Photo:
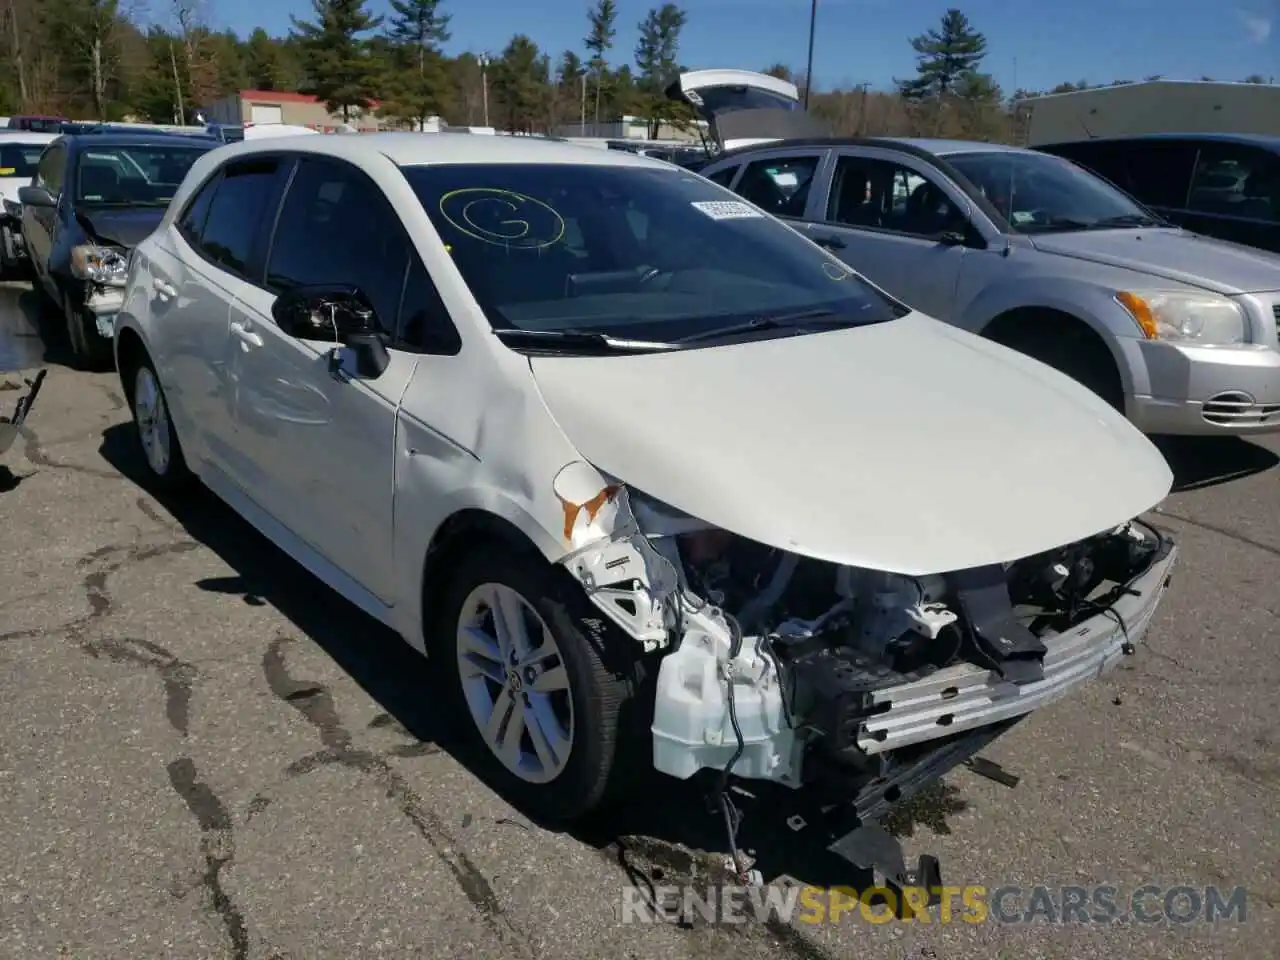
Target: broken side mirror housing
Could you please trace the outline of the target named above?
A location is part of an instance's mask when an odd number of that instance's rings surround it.
[[[324,342],[345,343],[348,336],[378,329],[377,319],[367,299],[357,287],[346,285],[307,285],[286,290],[278,296],[272,306],[272,317],[283,332],[296,338]]]
[[[358,287],[348,285],[309,285],[292,288],[279,295],[272,306],[273,318],[282,331],[296,338],[329,343],[350,348],[355,354],[357,372],[361,377],[374,378],[381,375],[390,362],[386,341],[374,310]],[[330,357],[330,371],[336,374],[341,365],[340,351],[335,349]]]
[[[19,187],[18,198],[20,203],[25,206],[50,208],[56,206],[56,200],[46,188],[32,185]]]

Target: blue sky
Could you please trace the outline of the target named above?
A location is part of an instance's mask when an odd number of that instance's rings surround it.
[[[1015,85],[1040,90],[1063,81],[1103,82],[1162,74],[1171,78],[1241,79],[1252,73],[1280,77],[1280,0],[988,0],[969,0],[959,5],[989,41],[985,68],[1010,92]],[[914,59],[907,39],[936,24],[949,3],[920,0],[819,0],[814,72],[818,87],[864,83],[882,87],[912,72]],[[681,46],[682,60],[690,66],[759,69],[780,61],[802,69],[807,55],[810,0],[685,0],[688,19]],[[588,0],[445,0],[444,7],[453,15],[451,51],[499,52],[513,33],[523,32],[553,55],[567,48],[582,50]],[[210,17],[217,25],[246,33],[258,25],[276,34],[288,31],[291,15],[310,16],[310,0],[211,0]],[[619,32],[611,59],[632,62],[637,24],[654,0],[620,0]],[[385,11],[386,0],[370,0],[371,9]]]

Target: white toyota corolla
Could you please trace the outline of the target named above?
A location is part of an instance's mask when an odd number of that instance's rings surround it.
[[[1165,497],[1173,479],[1161,454],[1118,413],[1070,379],[1018,354],[909,310],[784,224],[692,172],[638,156],[531,138],[385,134],[260,140],[219,148],[196,162],[156,233],[136,248],[115,338],[117,361],[150,473],[164,487],[195,477],[328,585],[432,656],[512,799],[544,814],[575,818],[599,804],[618,770],[642,760],[681,779],[710,769],[720,797],[730,774],[805,789],[834,786],[865,820],[971,756],[1021,717],[1096,677],[1134,649],[1163,593],[1177,550],[1164,534],[1136,518]]]

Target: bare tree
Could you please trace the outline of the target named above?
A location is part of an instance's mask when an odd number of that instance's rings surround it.
[[[130,13],[121,7],[120,0],[57,0],[47,8],[55,27],[66,39],[69,52],[74,53],[73,67],[87,79],[93,109],[98,118],[105,120],[109,85],[115,77],[118,64],[118,44],[122,23]]]
[[[10,54],[18,84],[21,109],[27,109],[29,98],[29,92],[27,84],[27,72],[24,60],[23,26],[20,22],[21,14],[28,13],[26,9],[20,10],[17,0],[6,0],[5,17],[8,23],[10,39]],[[30,30],[30,23],[25,28]]]
[[[177,43],[181,45],[181,65],[171,39],[170,61],[175,87],[175,102],[178,114],[177,122],[186,124],[188,112],[193,112],[213,98],[218,89],[218,66],[208,23],[209,12],[206,0],[171,0],[171,14]],[[182,76],[185,72],[187,95],[184,99]],[[188,101],[191,109],[186,108]]]

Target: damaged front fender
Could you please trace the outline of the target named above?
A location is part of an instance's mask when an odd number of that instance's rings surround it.
[[[552,484],[564,512],[563,538],[571,550],[560,562],[582,585],[591,601],[626,633],[636,639],[647,653],[668,646],[670,631],[679,624],[675,601],[680,589],[678,566],[660,553],[642,531],[632,511],[629,493],[624,485],[610,482],[591,466],[579,460],[564,467]]]

